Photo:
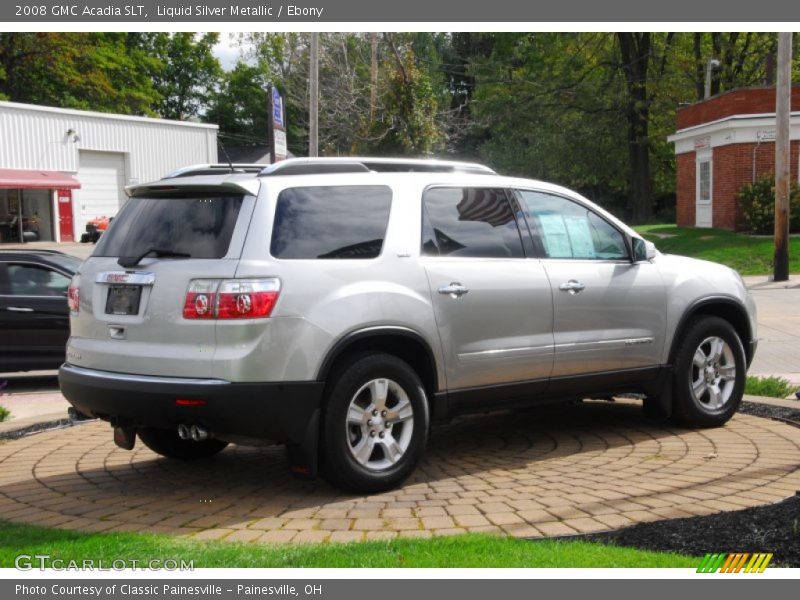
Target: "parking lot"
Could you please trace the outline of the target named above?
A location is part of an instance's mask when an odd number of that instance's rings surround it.
[[[767,419],[738,414],[725,428],[690,431],[654,425],[643,418],[638,407],[621,402],[594,402],[576,406],[463,418],[435,430],[425,459],[411,480],[397,490],[374,496],[346,496],[322,482],[302,483],[288,475],[281,448],[256,449],[233,446],[210,461],[183,463],[161,459],[139,444],[132,453],[114,447],[108,424],[96,422],[36,435],[0,445],[0,509],[5,518],[34,524],[92,531],[148,531],[206,539],[270,542],[327,542],[459,534],[466,532],[495,532],[524,537],[541,537],[612,529],[639,522],[712,513],[771,503],[792,495],[800,486],[797,458],[800,453],[800,429]]]
[[[268,542],[344,541],[456,534],[466,532],[497,532],[526,538],[609,530],[640,522],[712,513],[771,503],[794,494],[800,487],[797,457],[800,453],[800,430],[779,422],[740,414],[722,429],[691,431],[656,425],[644,419],[633,402],[590,402],[574,406],[462,418],[435,429],[427,456],[411,480],[398,490],[374,496],[346,496],[323,482],[301,483],[287,474],[282,448],[248,448],[233,446],[208,462],[178,463],[161,459],[140,444],[130,453],[114,447],[107,423],[91,422],[0,444],[0,506],[6,519],[50,526],[97,531],[153,531],[200,538]],[[759,347],[750,374],[781,376],[800,384],[800,290],[750,279],[758,307]],[[53,373],[7,377],[0,402],[12,410],[15,418],[2,426],[63,417],[67,407]],[[62,250],[86,257],[94,246],[77,244]]]

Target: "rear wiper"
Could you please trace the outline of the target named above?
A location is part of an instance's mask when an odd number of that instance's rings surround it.
[[[142,259],[151,254],[157,257],[186,258],[190,258],[192,256],[186,253],[178,252],[169,249],[155,248],[150,248],[137,256],[124,256],[119,258],[117,262],[120,266],[128,268],[136,266]]]

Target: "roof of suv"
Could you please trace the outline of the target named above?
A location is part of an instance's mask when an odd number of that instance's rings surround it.
[[[189,188],[196,189],[204,187],[228,188],[233,192],[256,193],[258,188],[258,178],[281,176],[310,176],[339,174],[394,173],[453,173],[479,175],[497,175],[495,171],[483,165],[468,162],[422,159],[359,157],[326,157],[322,158],[300,158],[288,159],[272,165],[244,164],[235,163],[202,164],[189,166],[173,171],[160,180],[126,187],[129,196],[141,195],[151,192],[166,192]]]

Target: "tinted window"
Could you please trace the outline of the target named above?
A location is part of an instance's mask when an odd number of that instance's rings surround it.
[[[277,258],[290,259],[370,259],[380,255],[388,223],[392,194],[390,188],[383,186],[324,186],[314,187],[289,188],[281,192],[278,197],[271,243],[271,254]]]
[[[65,296],[70,279],[62,274],[41,266],[18,264],[7,264],[7,271],[9,291],[10,295],[27,296]]]
[[[422,254],[460,257],[513,258],[524,257],[521,238],[510,202],[502,189],[470,188],[435,188],[425,192],[423,199],[424,212]]]
[[[201,195],[157,198],[132,198],[128,200],[108,230],[102,235],[93,256],[138,256],[153,248],[187,254],[193,258],[220,258],[226,255],[243,200],[243,195]]]
[[[534,236],[539,242],[546,258],[565,258],[605,260],[628,259],[628,251],[622,234],[609,223],[592,211],[577,203],[562,197],[544,193],[521,190],[520,195],[522,207]]]

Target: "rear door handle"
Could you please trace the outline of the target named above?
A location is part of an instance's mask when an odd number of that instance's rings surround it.
[[[577,294],[584,290],[586,286],[582,283],[578,281],[573,279],[561,284],[558,288],[562,291],[565,291],[573,295]]]
[[[438,293],[444,295],[450,295],[453,299],[458,298],[468,293],[469,289],[461,284],[457,282],[453,282],[448,285],[442,286],[438,288]]]
[[[6,309],[11,312],[29,313],[34,312],[34,308],[24,307],[20,307],[10,306]]]

